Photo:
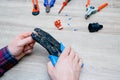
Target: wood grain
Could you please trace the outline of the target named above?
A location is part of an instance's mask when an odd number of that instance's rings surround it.
[[[83,61],[85,65],[81,72],[80,80],[120,80],[120,4],[120,0],[91,0],[91,5],[97,7],[103,3],[108,1],[109,5],[108,6],[99,12],[93,15],[87,20],[84,19],[85,11],[85,5],[87,0],[72,0],[64,9],[60,15],[58,15],[58,12],[60,8],[62,3],[65,0],[57,0],[56,3],[49,14],[45,14],[45,9],[43,5],[43,0],[39,0],[40,8],[40,13],[38,16],[34,16],[31,14],[32,6],[31,0],[0,0],[0,49],[8,44],[9,44],[14,37],[23,32],[29,31],[33,31],[34,27],[39,27],[44,30],[48,32],[52,35],[58,40],[64,43],[66,46],[69,45],[76,50],[83,59]],[[0,78],[0,80],[49,80],[49,75],[48,77],[46,65],[49,60],[48,57],[48,53],[43,47],[36,43],[32,54],[25,57],[13,68],[7,72],[6,72],[4,76]],[[105,26],[104,27],[104,28],[98,32],[94,33],[89,33],[88,28],[88,24],[93,22],[97,22]],[[59,32],[54,25],[54,21],[56,20],[59,19],[62,21],[62,26],[65,28]],[[74,29],[78,29],[75,32]],[[67,14],[69,16],[64,16]],[[71,20],[67,19],[71,18]],[[68,24],[69,22],[70,26]]]

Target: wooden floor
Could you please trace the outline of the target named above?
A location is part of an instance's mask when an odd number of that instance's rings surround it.
[[[101,3],[108,2],[109,4],[109,6],[108,6],[99,12],[93,15],[87,20],[84,19],[85,11],[85,5],[87,0],[72,0],[64,9],[60,15],[58,15],[58,12],[60,8],[62,3],[65,0],[56,0],[56,3],[49,14],[45,14],[45,9],[43,5],[43,0],[39,0],[40,8],[40,13],[38,16],[34,16],[31,14],[32,6],[31,0],[0,0],[0,49],[10,43],[13,38],[17,35],[23,32],[29,31],[33,31],[34,28],[39,27],[44,30],[48,32],[58,40],[62,42],[67,46],[67,45],[71,45],[79,54],[83,59],[84,65],[84,67],[81,72],[80,80],[120,80],[120,4],[120,0],[91,0],[91,5],[98,7]],[[23,58],[16,66],[7,72],[6,72],[4,76],[0,78],[0,80],[49,80],[49,75],[48,77],[46,65],[49,60],[48,57],[48,52],[42,47],[38,44],[36,43],[32,54]],[[103,25],[104,25],[103,29],[98,32],[94,33],[89,33],[88,28],[88,24],[93,22],[97,22]],[[64,29],[60,31],[56,29],[54,25],[54,21],[58,19],[60,19],[64,28]],[[78,31],[74,31],[75,28]]]

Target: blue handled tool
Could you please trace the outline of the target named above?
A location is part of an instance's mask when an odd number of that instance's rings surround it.
[[[46,8],[46,13],[49,13],[50,12],[50,8],[53,7],[56,0],[50,0],[50,3],[49,0],[44,0],[44,5]]]
[[[57,64],[58,58],[58,57],[53,55],[50,55],[49,58],[54,66],[55,66],[56,62]],[[65,48],[63,44],[61,43],[60,44],[60,48],[62,52]],[[60,52],[60,54],[61,54],[61,53]]]
[[[35,28],[34,31],[36,31],[31,34],[32,38],[46,49],[48,50],[46,51],[48,51],[50,55],[49,54],[49,58],[53,65],[54,65],[54,67],[57,62],[58,58],[64,49],[65,48],[63,44],[58,42],[57,40],[53,38],[50,34],[44,31],[39,28]]]
[[[47,49],[48,53],[49,51],[50,56],[49,57],[53,65],[55,65],[57,61],[57,59],[64,49],[64,45],[63,47],[62,43],[60,43],[55,39],[48,33],[44,31],[39,28],[35,28],[34,31],[36,31],[31,34],[32,38],[46,49]]]

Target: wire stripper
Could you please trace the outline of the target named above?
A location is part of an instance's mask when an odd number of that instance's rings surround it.
[[[90,0],[87,0],[86,7],[85,19],[88,19],[91,15],[96,13],[97,12],[98,12],[104,8],[109,4],[106,2],[98,7],[99,8],[95,8],[95,7],[90,5]]]

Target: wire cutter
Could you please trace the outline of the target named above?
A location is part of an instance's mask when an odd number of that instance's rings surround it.
[[[44,0],[44,5],[46,8],[46,13],[49,13],[50,12],[50,8],[53,7],[56,0],[50,0],[50,4],[48,0]]]
[[[95,7],[90,5],[90,0],[87,0],[86,7],[85,19],[88,19],[91,15],[96,13],[97,12],[98,12],[102,9],[108,5],[108,3],[107,2],[101,5],[97,8],[95,8]]]
[[[35,16],[39,14],[39,7],[38,0],[32,0],[33,7],[32,12],[33,15]]]
[[[61,12],[64,8],[71,0],[65,0],[63,3],[62,7],[61,8],[58,13],[59,15]]]
[[[54,67],[57,62],[58,58],[64,49],[65,48],[63,44],[58,42],[56,39],[55,39],[48,33],[39,28],[35,28],[34,31],[36,32],[32,32],[31,37],[32,35],[32,38],[46,49],[48,50],[46,51],[48,51],[50,55],[49,54],[49,58],[53,65],[54,65]]]

